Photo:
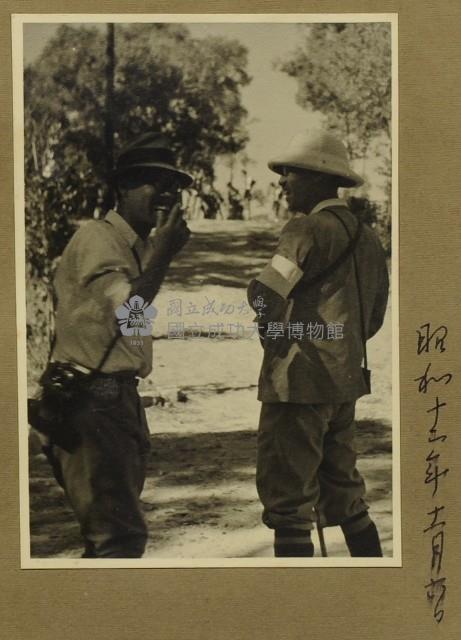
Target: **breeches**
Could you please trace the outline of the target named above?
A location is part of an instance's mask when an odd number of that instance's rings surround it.
[[[80,445],[71,453],[55,445],[50,446],[47,453],[57,479],[66,492],[80,526],[85,545],[84,557],[123,557],[130,558],[142,556],[147,538],[147,531],[139,500],[145,478],[146,461],[149,448],[149,436],[145,414],[138,395],[135,381],[96,378],[82,396],[82,402],[68,418],[70,424],[80,435]]]
[[[320,404],[262,403],[258,437],[257,482],[258,493],[264,508],[262,521],[270,528],[294,527],[312,529],[316,518],[314,508],[318,509],[323,527],[337,525],[368,509],[363,499],[365,492],[365,484],[356,467],[356,453],[353,445],[355,402],[340,404]]]

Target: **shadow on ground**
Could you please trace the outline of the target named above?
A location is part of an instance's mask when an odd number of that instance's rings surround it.
[[[392,454],[392,427],[390,422],[386,421],[365,419],[356,421],[357,434],[356,437],[356,444],[358,455],[369,455]]]
[[[178,532],[182,536],[184,547],[182,557],[187,557],[190,541],[200,528],[215,528],[217,533],[232,532],[236,556],[247,557],[251,550],[246,533],[260,525],[260,508],[255,488],[256,430],[204,431],[203,420],[209,419],[210,407],[203,406],[204,413],[198,416],[199,433],[184,433],[181,419],[175,422],[178,432],[152,434],[152,451],[150,456],[146,483],[142,498],[154,549],[165,549]],[[217,285],[244,289],[270,258],[276,244],[277,230],[263,225],[226,222],[225,225],[203,225],[194,231],[190,241],[173,264],[166,283],[167,289],[197,290],[206,285]],[[62,491],[57,484],[43,455],[32,455],[30,459],[30,513],[32,557],[78,557],[81,550],[79,530]],[[391,445],[391,427],[389,423],[377,420],[362,420],[357,423],[357,448],[363,464],[365,479],[370,489],[369,502],[381,501],[390,506],[392,472],[390,463]],[[241,377],[233,375],[231,386],[214,389],[213,394],[237,388]],[[177,408],[173,406],[174,411],[165,414],[165,419],[171,422]],[[214,541],[211,536],[204,541],[212,547]],[[224,380],[228,374],[226,366],[221,373]],[[237,360],[236,370],[243,365]],[[243,389],[251,388],[246,383]],[[197,388],[193,379],[193,390]]]
[[[269,260],[272,255],[277,242],[275,231],[266,229],[253,229],[249,232],[247,227],[242,225],[241,229],[236,226],[227,231],[218,230],[214,231],[197,231],[193,233],[189,242],[174,262],[168,274],[165,286],[170,287],[180,286],[182,290],[196,289],[205,285],[219,285],[227,287],[237,287],[246,288],[251,279],[257,275]]]
[[[256,526],[259,521],[259,507],[254,486],[257,435],[255,431],[244,430],[221,433],[217,432],[180,435],[172,434],[156,434],[151,437],[152,446],[143,498],[143,505],[154,542],[161,543],[174,534],[175,529],[193,525],[224,527],[229,531]],[[43,456],[35,455],[31,457],[30,474],[31,526],[31,557],[48,557],[63,553],[78,556],[81,546],[78,528],[62,491],[57,485]],[[391,494],[391,467],[384,467],[378,462],[391,453],[391,431],[389,425],[375,421],[359,421],[357,425],[357,447],[360,455],[369,460],[376,457],[376,464],[367,465],[366,480],[373,488],[368,497],[371,503]]]

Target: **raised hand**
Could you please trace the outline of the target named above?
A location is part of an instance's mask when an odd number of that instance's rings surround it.
[[[169,213],[162,210],[158,212],[156,229],[154,237],[154,245],[160,249],[165,251],[172,256],[179,252],[187,242],[190,236],[190,231],[183,217],[184,212],[180,203],[176,203]]]

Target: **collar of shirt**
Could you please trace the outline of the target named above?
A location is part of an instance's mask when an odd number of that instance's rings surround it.
[[[110,210],[105,216],[105,220],[112,225],[117,230],[127,243],[131,249],[135,249],[138,255],[142,257],[145,251],[147,243],[142,240],[133,229],[125,220],[125,219],[114,210]]]
[[[332,199],[328,199],[320,202],[311,210],[310,214],[316,213],[324,209],[331,207],[338,206],[347,207],[347,203],[346,200],[338,198],[334,198]]]

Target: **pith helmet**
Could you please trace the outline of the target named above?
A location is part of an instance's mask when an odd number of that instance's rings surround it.
[[[193,182],[193,178],[188,174],[177,167],[175,158],[170,141],[162,134],[154,132],[148,132],[138,137],[122,149],[119,156],[116,164],[115,175],[119,176],[128,171],[134,168],[163,168],[175,174],[180,182],[183,188],[188,186]]]
[[[348,158],[346,148],[339,138],[327,131],[309,131],[294,135],[286,151],[277,158],[268,163],[269,168],[280,175],[285,167],[291,167],[319,172],[337,176],[341,178],[340,187],[355,187],[363,184],[363,179],[352,170]]]

